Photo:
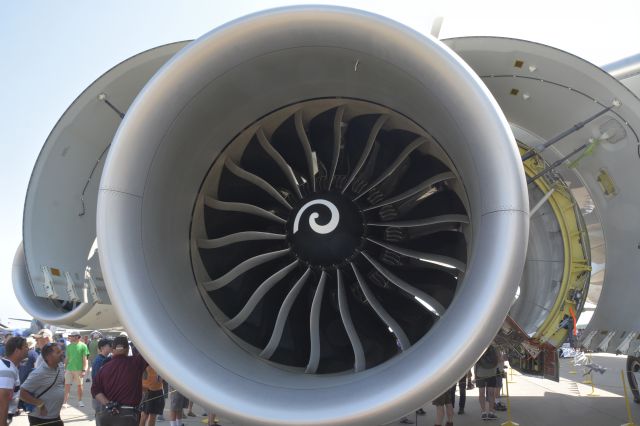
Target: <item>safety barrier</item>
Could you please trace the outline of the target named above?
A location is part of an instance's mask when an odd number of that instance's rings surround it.
[[[626,384],[624,376],[624,370],[621,370],[621,378],[624,391],[625,402],[627,411],[628,419],[628,423],[623,424],[622,426],[635,426],[635,424],[632,417],[629,399],[626,387]]]
[[[501,426],[519,426],[519,424],[515,422],[513,422],[511,411],[510,395],[509,390],[509,380],[506,380],[506,388],[507,410],[507,415],[508,419],[507,421],[502,423]],[[512,376],[513,368],[510,367],[510,372]]]

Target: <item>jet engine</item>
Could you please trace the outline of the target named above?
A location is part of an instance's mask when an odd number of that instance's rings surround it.
[[[50,303],[67,294],[81,293],[71,311],[108,301],[146,359],[171,383],[194,400],[244,425],[369,425],[389,422],[429,401],[460,378],[494,337],[511,306],[523,271],[529,226],[529,207],[524,170],[512,132],[496,102],[477,75],[444,44],[380,16],[343,8],[299,7],[267,11],[234,21],[185,46],[167,45],[124,62],[97,81],[71,106],[46,143],[32,177],[25,207],[24,247],[15,258],[16,281]],[[100,292],[102,275],[109,295]]]

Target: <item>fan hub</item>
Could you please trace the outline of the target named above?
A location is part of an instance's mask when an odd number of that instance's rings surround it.
[[[299,258],[313,267],[336,268],[348,261],[356,254],[363,243],[364,229],[363,215],[357,205],[351,200],[339,192],[325,192],[305,197],[292,211],[287,224],[287,237],[290,247]]]

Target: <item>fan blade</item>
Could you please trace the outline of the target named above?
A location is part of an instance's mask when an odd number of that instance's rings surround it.
[[[406,227],[415,227],[430,226],[445,223],[459,223],[470,224],[469,219],[467,215],[454,214],[449,215],[442,215],[421,219],[401,221],[377,222],[370,222],[365,224],[368,226],[395,227],[403,228]]]
[[[304,151],[308,167],[309,179],[311,183],[312,190],[315,192],[315,173],[317,169],[317,165],[305,130],[302,119],[302,110],[299,110],[295,115],[295,125],[298,137]]]
[[[426,142],[426,138],[420,137],[410,144],[400,153],[395,161],[372,183],[359,194],[354,198],[355,201],[367,193],[372,189],[377,186],[385,180],[394,173],[397,169],[412,152],[417,149],[421,146]]]
[[[206,282],[202,285],[206,291],[213,291],[221,288],[225,286],[235,279],[249,270],[255,267],[283,256],[290,252],[290,249],[285,249],[256,256],[248,259],[239,264],[230,271],[223,275],[223,276],[211,281]]]
[[[448,256],[446,256],[428,253],[424,253],[411,249],[407,249],[373,239],[367,237],[367,240],[372,242],[387,249],[402,255],[419,260],[452,269],[456,269],[462,272],[465,272],[466,266],[463,262]]]
[[[260,145],[264,150],[274,161],[282,171],[286,177],[298,198],[303,198],[299,188],[299,184],[291,167],[275,148],[271,144],[268,140],[262,128],[259,128],[256,133],[257,138]]]
[[[292,207],[273,186],[261,178],[243,169],[234,163],[228,156],[225,161],[225,165],[229,171],[238,177],[258,187],[267,193],[286,208],[291,211]]]
[[[374,143],[377,136],[384,123],[388,120],[388,116],[384,115],[380,115],[377,119],[370,132],[364,149],[360,157],[346,183],[341,191],[343,194],[353,181],[362,167],[366,161],[369,155]]]
[[[308,373],[315,373],[318,368],[320,357],[320,315],[323,295],[327,274],[323,270],[321,275],[312,304],[310,316],[310,354],[308,363],[305,372]]]
[[[383,201],[372,206],[367,207],[362,210],[367,211],[371,210],[387,205],[401,201],[421,192],[426,190],[435,184],[443,181],[453,179],[457,177],[451,172],[446,172],[434,176],[398,195],[384,200]]]
[[[213,209],[227,211],[232,211],[254,215],[280,223],[285,224],[286,220],[268,211],[253,205],[244,203],[228,202],[221,201],[206,195],[205,200],[205,205]]]
[[[198,248],[209,249],[222,247],[240,242],[264,240],[284,240],[287,235],[255,231],[248,231],[244,232],[240,232],[213,239],[198,239]]]
[[[366,367],[366,361],[363,349],[362,344],[352,321],[348,305],[347,296],[344,287],[342,275],[342,271],[338,268],[337,273],[338,297],[339,309],[342,321],[351,344],[354,354],[354,368],[355,372],[363,371]]]
[[[392,331],[392,332],[396,337],[402,350],[407,350],[411,345],[409,340],[405,333],[398,323],[396,322],[375,297],[373,293],[369,288],[364,279],[353,262],[351,266],[355,274],[357,280],[369,304],[380,318]]]
[[[249,318],[250,315],[269,290],[278,283],[293,270],[295,269],[299,261],[295,259],[295,261],[273,274],[262,283],[251,296],[247,302],[243,307],[238,314],[224,324],[230,331],[236,328]]]
[[[445,309],[437,300],[401,279],[394,274],[372,258],[364,251],[360,253],[388,280],[399,288],[412,296],[417,300],[422,300],[421,304],[438,316],[440,316],[444,313]]]
[[[292,288],[285,299],[279,311],[272,335],[267,345],[260,354],[261,357],[269,359],[273,354],[277,348],[280,342],[284,328],[286,322],[290,311],[297,297],[312,271],[309,267],[305,272]]]
[[[334,142],[333,149],[333,153],[330,172],[329,179],[328,189],[330,189],[334,179],[336,170],[338,163],[340,154],[342,142],[342,128],[343,118],[345,110],[345,106],[340,106],[337,110],[335,116],[333,126]]]

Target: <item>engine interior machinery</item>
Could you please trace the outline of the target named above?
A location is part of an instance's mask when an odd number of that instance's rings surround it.
[[[471,37],[438,41],[382,17],[350,9],[327,7],[297,7],[266,11],[231,22],[193,41],[161,46],[128,59],[99,77],[65,112],[44,145],[33,172],[25,202],[23,244],[15,254],[13,278],[16,295],[29,313],[49,323],[92,329],[123,325],[150,363],[181,392],[242,424],[315,425],[377,424],[390,421],[436,397],[471,366],[503,325],[506,314],[532,341],[556,346],[567,338],[566,317],[581,311],[589,284],[592,255],[607,256],[607,282],[627,281],[639,263],[627,261],[638,240],[620,225],[620,216],[636,215],[638,194],[632,183],[638,154],[639,100],[612,76],[583,60],[547,46],[513,39]],[[614,326],[609,315],[595,322],[596,334]],[[568,135],[546,150],[539,145],[569,128]],[[618,308],[615,327],[640,330],[621,317],[625,311]],[[603,286],[601,301],[607,303],[610,286]],[[639,296],[626,295],[625,306]],[[634,340],[626,351],[638,351]]]

